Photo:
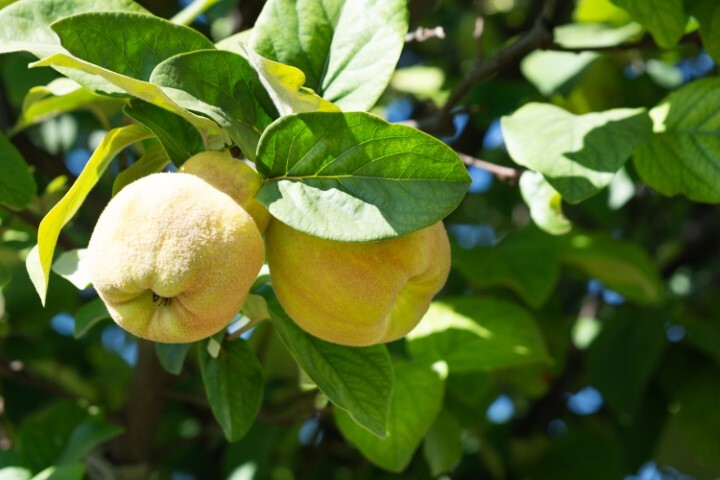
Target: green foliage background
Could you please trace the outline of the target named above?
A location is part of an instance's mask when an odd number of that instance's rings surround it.
[[[182,12],[174,1],[0,0],[0,479],[163,478],[325,478],[616,479],[655,472],[661,478],[717,478],[720,473],[720,193],[719,6],[714,0],[504,0],[458,1],[343,0],[197,1]],[[135,179],[182,163],[196,152],[226,147],[254,162],[265,183],[258,196],[276,218],[310,234],[345,241],[371,241],[403,235],[445,218],[453,249],[452,275],[420,325],[403,341],[363,348],[342,347],[307,335],[286,315],[262,272],[233,332],[245,321],[265,320],[243,335],[225,332],[192,345],[161,345],[137,340],[114,326],[83,271],[83,252],[97,217],[113,194]]]

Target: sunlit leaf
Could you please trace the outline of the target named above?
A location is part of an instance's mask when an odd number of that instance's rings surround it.
[[[258,194],[258,198],[276,218],[298,230],[324,238],[347,241],[368,241],[389,238],[409,233],[434,224],[455,209],[468,189],[469,177],[464,166],[456,154],[439,140],[408,126],[390,124],[375,116],[361,112],[347,113],[316,112],[285,116],[273,123],[262,136],[258,151],[258,171],[268,180]]]
[[[38,249],[30,252],[27,259],[28,268],[35,287],[44,305],[46,295],[50,269],[56,244],[60,231],[79,209],[88,194],[97,182],[111,161],[122,149],[131,144],[150,137],[152,135],[143,127],[136,124],[112,130],[108,133],[95,151],[69,191],[48,213],[40,224],[38,234]],[[41,272],[36,271],[39,265]]]

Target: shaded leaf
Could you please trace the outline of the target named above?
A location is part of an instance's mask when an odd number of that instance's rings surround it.
[[[560,251],[565,243],[535,228],[531,227],[518,232],[513,232],[493,247],[465,249],[453,244],[452,256],[453,266],[474,284],[480,287],[504,286],[511,289],[532,307],[539,308],[546,302],[554,290],[560,274]]]
[[[376,345],[368,347],[350,347],[333,344],[319,339],[304,332],[285,313],[270,289],[262,291],[276,331],[302,369],[334,404],[347,412],[348,417],[372,438],[385,437],[387,430],[388,415],[394,385],[393,369],[387,349],[384,345]]]
[[[626,314],[605,323],[600,333],[588,349],[587,362],[587,371],[589,382],[599,390],[608,406],[623,422],[627,422],[636,414],[641,406],[642,397],[657,366],[666,343],[664,324],[659,315],[643,314],[635,310],[632,315]]]
[[[639,147],[634,155],[634,164],[641,178],[653,189],[664,195],[682,194],[695,201],[714,203],[720,202],[720,119],[717,113],[720,108],[720,79],[715,78],[694,81],[674,92],[650,112],[654,125],[654,134],[647,143]]]
[[[3,173],[0,176],[0,204],[5,205],[16,210],[21,210],[30,203],[36,194],[37,188],[35,181],[25,161],[19,152],[4,134],[0,131],[0,171]]]
[[[345,111],[366,110],[372,107],[387,86],[404,44],[408,26],[407,6],[405,0],[343,0],[332,2],[321,0],[270,0],[265,5],[253,29],[252,48],[266,58],[298,68],[307,76],[307,86]]]
[[[542,50],[536,50],[525,57],[521,63],[521,69],[524,76],[545,96],[549,96],[555,93],[568,90],[599,56],[597,53],[588,51],[577,53]]]
[[[328,239],[347,241],[367,241],[384,239],[410,233],[433,224],[451,212],[463,198],[470,182],[465,168],[455,152],[438,140],[411,127],[390,124],[375,116],[361,112],[347,113],[314,112],[285,116],[273,123],[264,133],[258,149],[258,171],[267,179],[257,196],[274,216],[297,230]]]
[[[427,434],[424,441],[423,450],[425,458],[429,464],[432,475],[436,477],[443,473],[450,471],[461,459],[463,454],[463,450],[461,441],[462,429],[457,419],[450,413],[443,408],[439,413]]]
[[[172,161],[175,166],[179,168],[187,159],[196,154],[204,151],[204,144],[201,136],[195,127],[184,118],[167,110],[141,100],[133,99],[122,109],[124,113],[143,125],[155,134],[166,153],[166,158]],[[154,151],[150,157],[155,160],[154,166],[159,162],[159,152]]]
[[[272,121],[275,116],[274,108],[256,73],[245,58],[231,52],[215,50],[203,50],[173,57],[157,66],[150,79],[152,83],[161,86],[166,94],[176,103],[188,110],[208,116],[228,131],[229,135],[249,159],[254,160],[258,141],[262,132]]]
[[[63,452],[55,463],[61,465],[71,464],[77,462],[82,462],[90,451],[102,444],[118,436],[123,432],[122,428],[99,419],[92,419],[78,425],[73,431],[67,443]]]
[[[696,18],[699,23],[700,32],[703,40],[703,45],[709,54],[713,57],[716,62],[720,62],[720,3],[714,0],[686,0],[686,7],[691,14]]]
[[[563,251],[562,261],[581,269],[590,277],[598,279],[607,287],[618,292],[627,298],[641,303],[654,304],[662,302],[664,298],[664,287],[656,267],[645,251],[636,244],[629,242],[615,239],[606,236],[576,233],[569,240],[569,248]]]
[[[428,365],[410,362],[395,363],[395,388],[390,405],[386,438],[380,439],[354,422],[346,411],[335,409],[335,421],[342,435],[357,447],[369,461],[387,470],[398,473],[404,470],[410,462],[422,439],[433,423],[441,408],[444,391],[444,382],[443,375]]]
[[[648,29],[657,43],[664,48],[670,48],[676,45],[684,33],[688,18],[683,5],[683,0],[610,0],[615,4],[626,10],[636,20]]]
[[[524,309],[513,303],[492,298],[472,297],[453,297],[432,303],[429,310],[421,322],[407,337],[409,351],[416,356],[434,361],[441,360],[447,362],[450,373],[492,370],[514,366],[546,363],[550,361],[542,335],[534,318]]]
[[[232,341],[224,342],[219,355],[214,359],[205,348],[199,348],[199,359],[201,372],[205,389],[213,414],[222,428],[228,441],[236,441],[243,437],[253,423],[262,404],[264,385],[264,381],[260,364],[254,352],[244,340],[240,339]]]
[[[598,113],[591,113],[578,116],[550,104],[531,103],[524,106],[508,117],[502,117],[502,125],[508,152],[516,163],[542,173],[550,184],[570,203],[578,203],[594,195],[609,184],[615,174],[627,160],[635,147],[644,141],[651,131],[651,123],[645,109],[616,109]]]
[[[110,315],[105,305],[101,299],[94,299],[79,308],[75,315],[74,338],[79,338],[86,334],[92,327],[103,320],[110,319]]]
[[[181,372],[188,352],[193,344],[191,343],[173,344],[155,343],[155,348],[158,359],[162,367],[169,373],[175,375],[179,375]]]

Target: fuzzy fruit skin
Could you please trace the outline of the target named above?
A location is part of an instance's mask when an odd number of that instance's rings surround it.
[[[268,225],[271,215],[265,206],[254,197],[262,185],[262,179],[254,169],[244,162],[222,152],[203,152],[193,156],[182,165],[181,172],[195,175],[203,179],[217,189],[230,196],[252,216],[261,232],[264,232]]]
[[[266,232],[267,255],[272,283],[278,298],[290,317],[304,330],[326,341],[349,346],[364,346],[393,341],[404,336],[417,325],[429,307],[432,298],[444,285],[450,269],[450,248],[447,234],[442,222],[405,236],[378,242],[354,243],[327,240],[300,232],[274,219]]]
[[[239,311],[264,261],[264,243],[253,219],[231,198],[195,176],[175,173],[158,173],[137,180],[126,187],[110,201],[98,220],[87,250],[92,283],[114,319],[120,326],[136,336],[159,342],[172,343],[192,342],[210,336],[225,327]]]

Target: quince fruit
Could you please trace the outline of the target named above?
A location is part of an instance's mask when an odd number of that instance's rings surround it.
[[[269,212],[264,205],[254,197],[262,185],[262,180],[258,173],[248,164],[222,152],[203,152],[193,156],[182,165],[181,172],[196,175],[210,184],[217,189],[230,196],[252,216],[261,232],[265,231],[271,217]]]
[[[225,327],[239,311],[263,263],[264,246],[260,232],[250,215],[230,197],[196,176],[176,173],[159,173],[147,176],[128,185],[111,200],[100,216],[91,238],[87,252],[91,280],[113,319],[123,328],[136,336],[159,342],[174,343],[192,342],[210,336]]]
[[[364,346],[396,340],[404,336],[417,325],[429,307],[432,298],[444,285],[450,269],[450,248],[447,234],[442,222],[404,236],[382,241],[357,243],[327,240],[298,231],[274,219],[266,232],[267,257],[273,286],[280,302],[290,317],[302,328],[313,335],[330,342],[351,346]]]

